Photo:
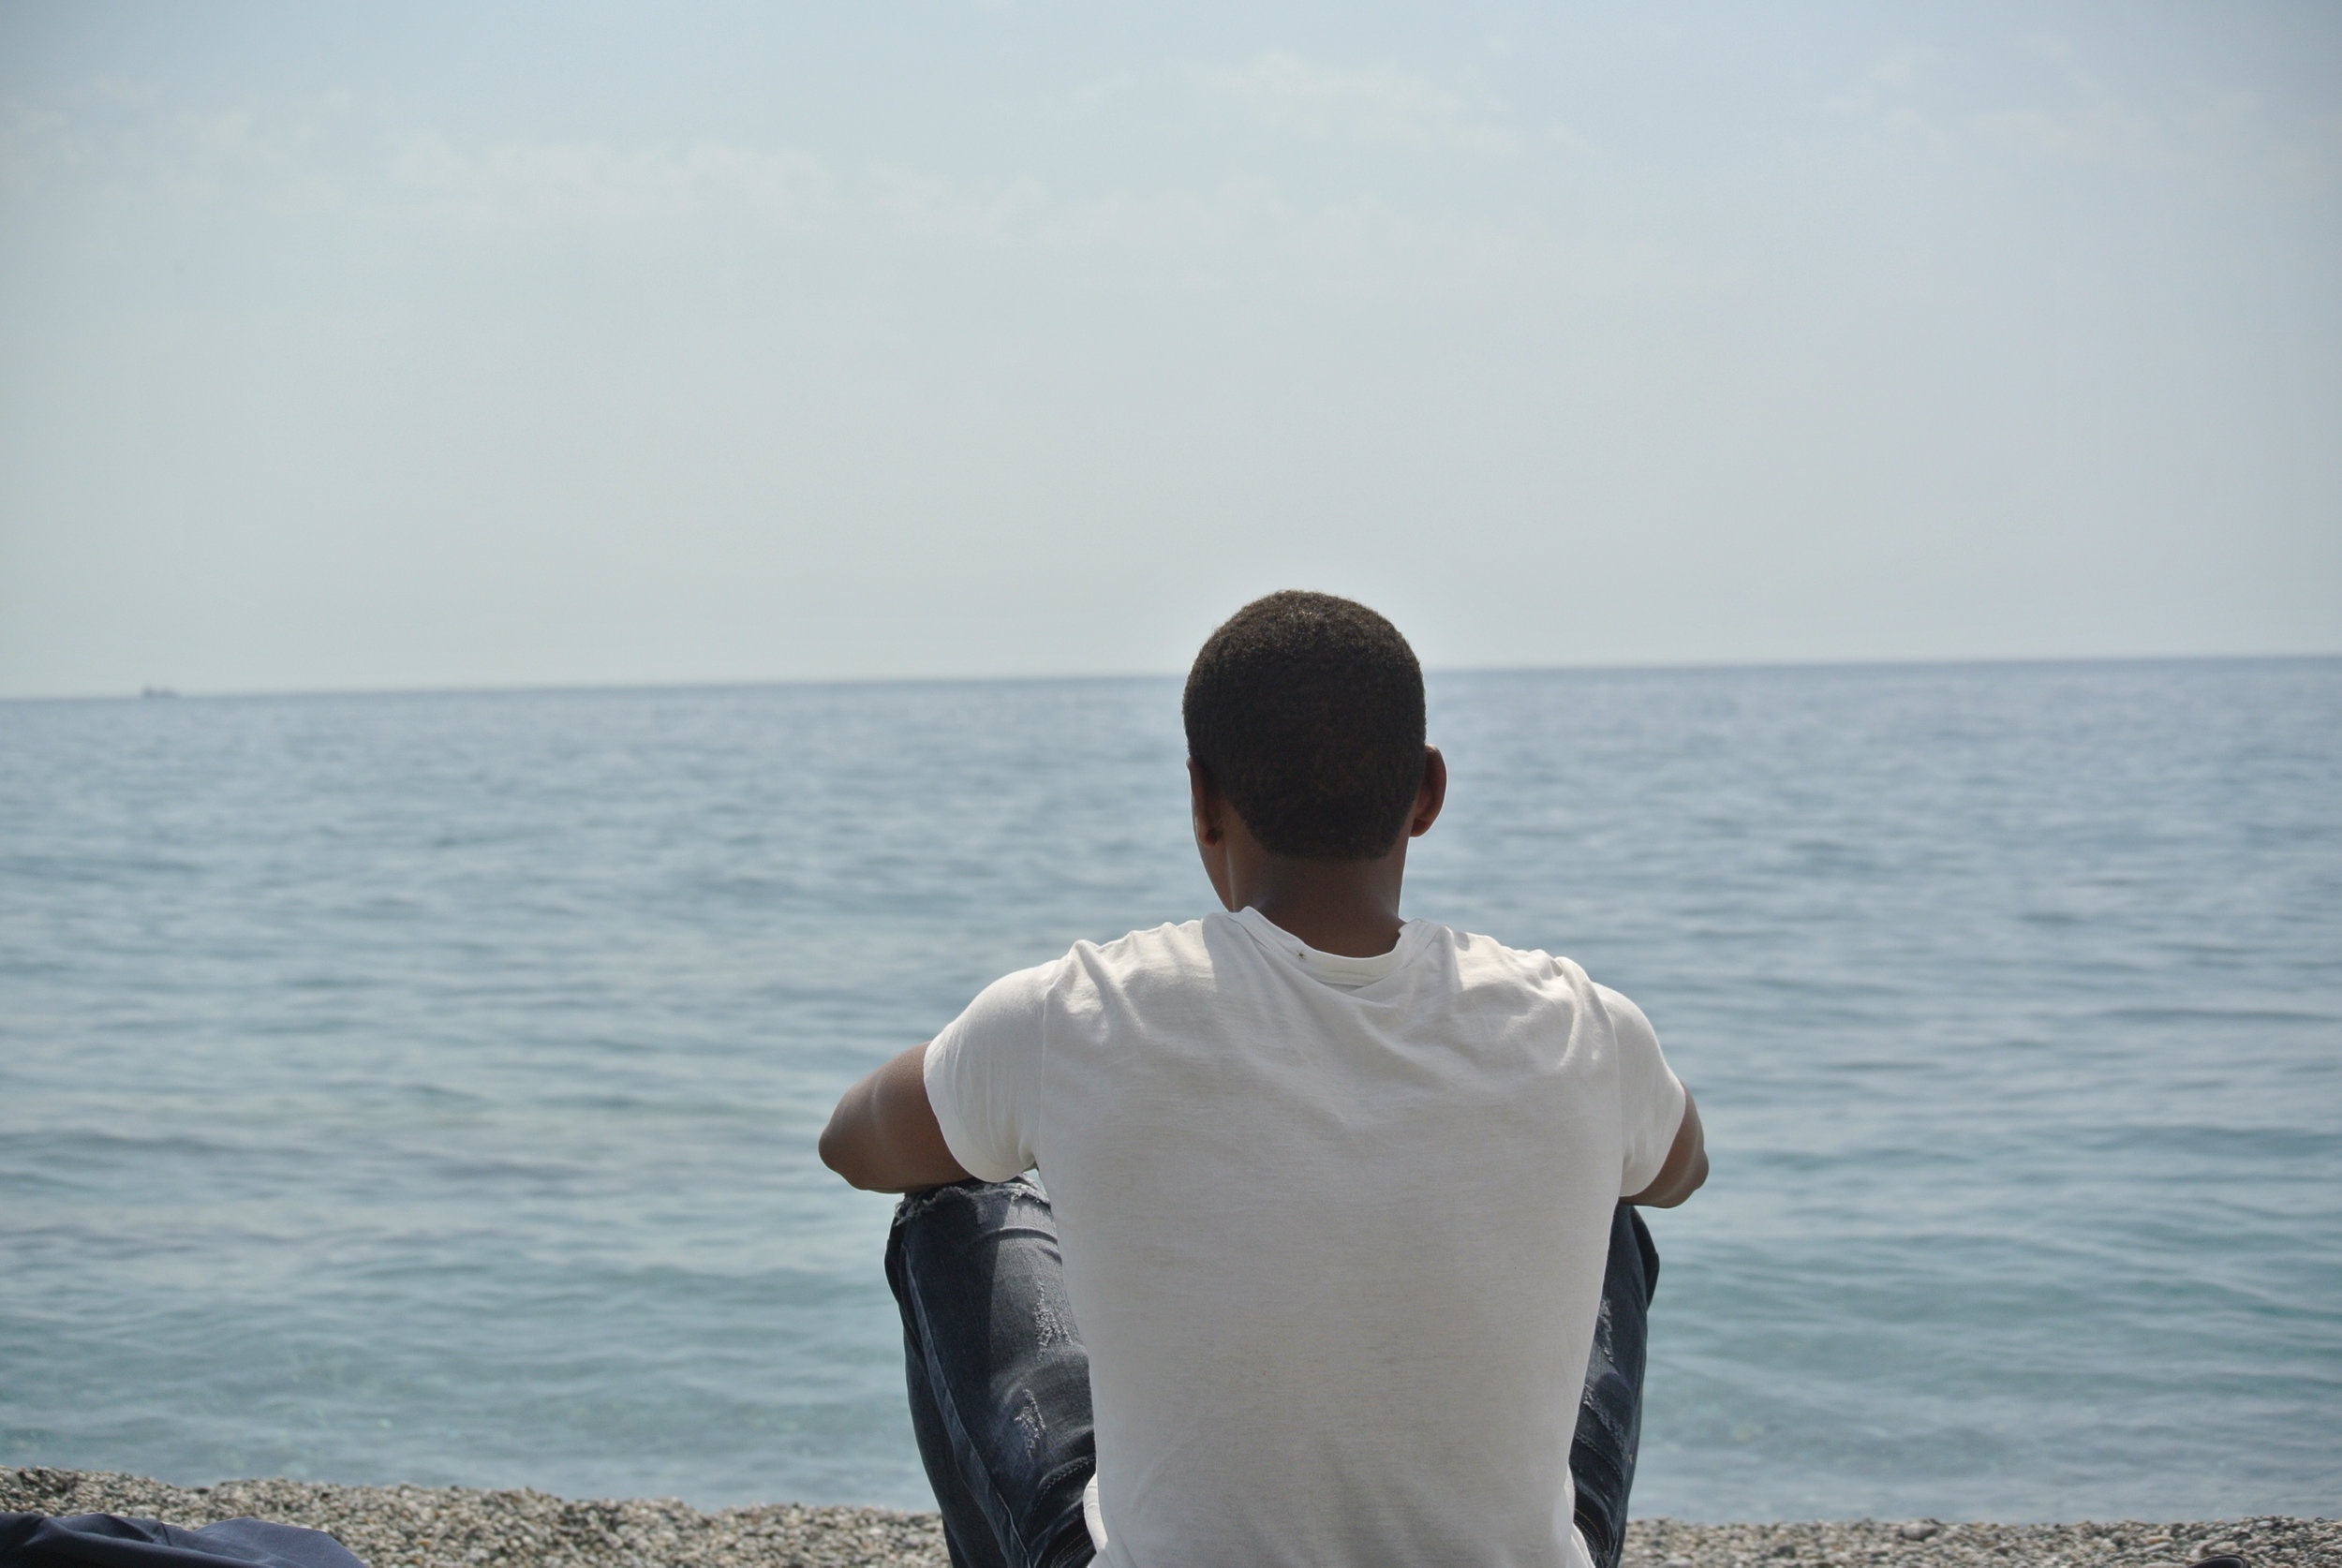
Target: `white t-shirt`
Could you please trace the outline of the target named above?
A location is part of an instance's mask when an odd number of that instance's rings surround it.
[[[1038,1165],[1058,1218],[1071,1309],[1090,1358],[1098,1466],[1091,1530],[1117,1568],[1386,1568],[1390,1563],[1587,1568],[1567,1466],[1616,1201],[1655,1179],[1680,1121],[1685,1098],[1641,1012],[1569,961],[1414,920],[1389,954],[1359,959],[1315,952],[1249,910],[1132,934],[997,981],[937,1038],[926,1056],[926,1086],[951,1152],[972,1175],[999,1181]]]

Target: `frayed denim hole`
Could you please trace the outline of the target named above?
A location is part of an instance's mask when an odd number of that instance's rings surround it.
[[[904,1194],[898,1202],[891,1224],[897,1227],[954,1195],[972,1204],[982,1187],[991,1185],[970,1181],[948,1184]]]

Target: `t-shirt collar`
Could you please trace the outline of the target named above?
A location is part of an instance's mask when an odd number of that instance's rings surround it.
[[[1416,951],[1427,924],[1419,920],[1403,921],[1395,946],[1388,953],[1369,956],[1336,954],[1312,948],[1270,921],[1257,910],[1249,906],[1233,912],[1232,918],[1266,948],[1315,979],[1341,989],[1355,990],[1380,981],[1405,966]]]

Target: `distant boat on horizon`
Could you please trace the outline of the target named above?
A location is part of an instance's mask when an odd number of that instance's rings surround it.
[[[175,698],[179,695],[175,689],[165,687],[147,686],[142,688],[140,694],[142,699]]]

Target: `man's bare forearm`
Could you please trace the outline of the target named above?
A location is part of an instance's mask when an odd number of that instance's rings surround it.
[[[925,1044],[899,1053],[851,1087],[839,1101],[819,1140],[819,1158],[851,1185],[866,1191],[902,1192],[969,1179],[970,1174],[953,1158],[924,1088]]]

